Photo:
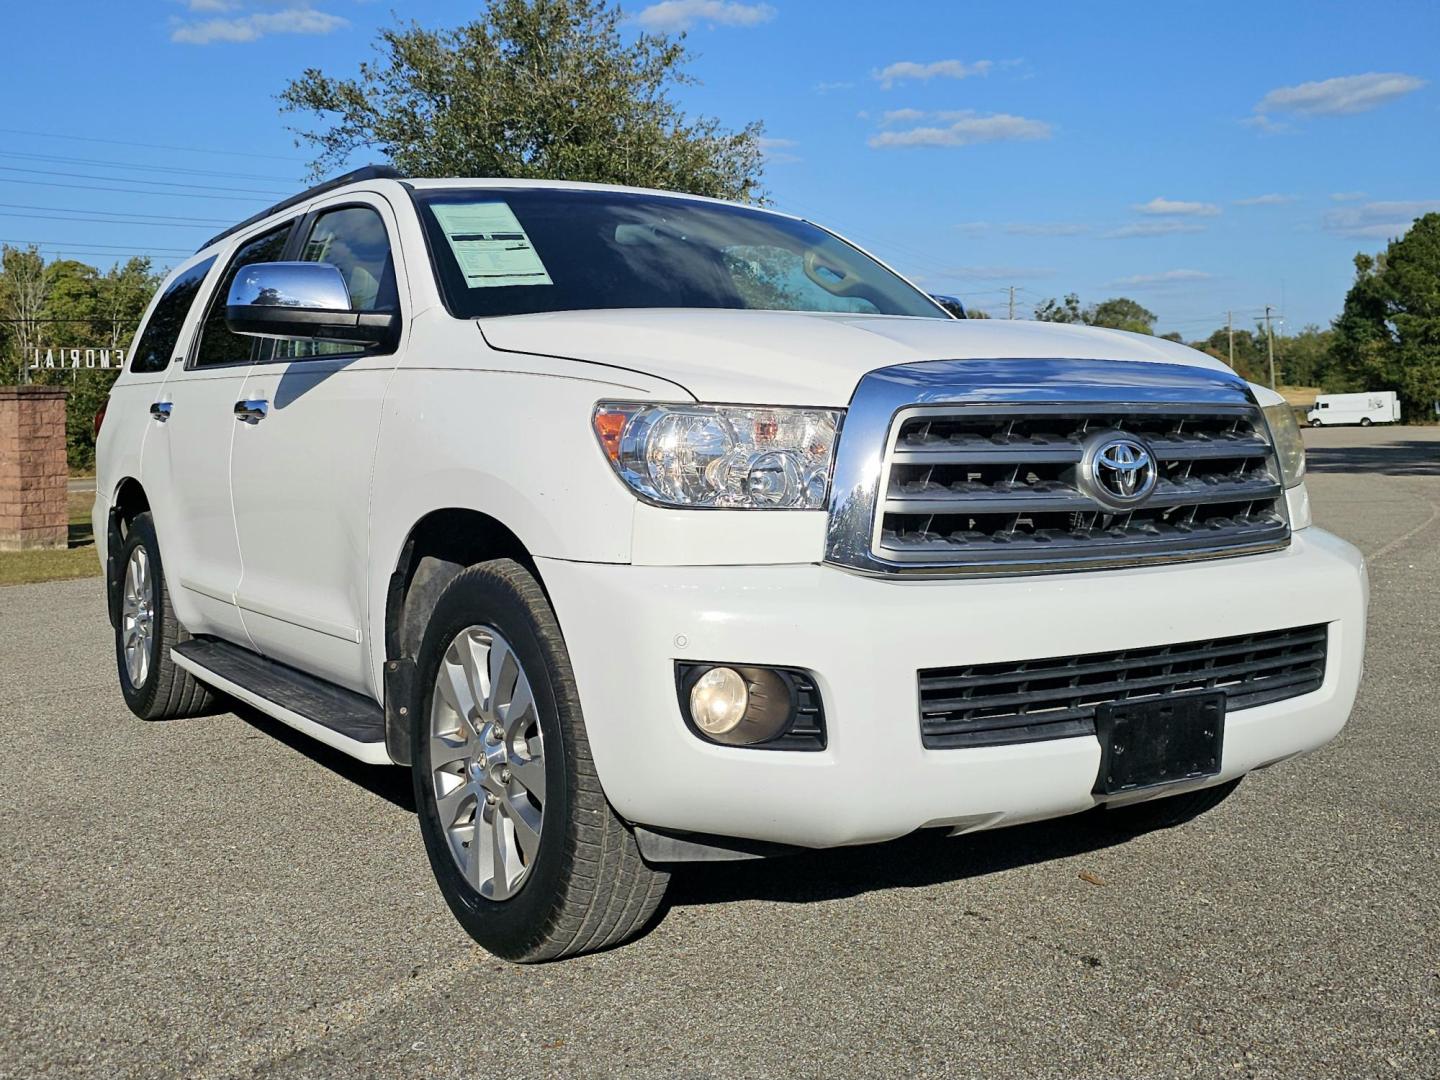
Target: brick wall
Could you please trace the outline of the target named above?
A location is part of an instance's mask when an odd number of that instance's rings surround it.
[[[0,551],[65,546],[68,538],[66,433],[66,390],[45,386],[0,386]]]

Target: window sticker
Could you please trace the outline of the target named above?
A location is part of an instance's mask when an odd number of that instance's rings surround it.
[[[552,280],[524,230],[506,202],[497,201],[462,204],[432,203],[431,208],[445,235],[469,288],[523,285],[553,285]]]

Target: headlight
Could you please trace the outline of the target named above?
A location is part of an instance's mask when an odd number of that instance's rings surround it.
[[[1303,479],[1306,467],[1305,448],[1300,429],[1292,408],[1287,402],[1265,406],[1263,410],[1269,428],[1282,475],[1284,486],[1288,488],[1298,485]]]
[[[828,495],[836,436],[842,413],[838,410],[705,405],[646,405],[602,401],[594,410],[593,425],[602,448],[620,477],[638,494],[656,503],[672,506],[738,509],[824,509]]]

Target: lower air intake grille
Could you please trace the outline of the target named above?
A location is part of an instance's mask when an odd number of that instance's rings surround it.
[[[932,749],[1001,745],[1094,734],[1095,708],[1102,703],[1197,690],[1224,690],[1230,713],[1316,691],[1324,681],[1328,627],[1319,625],[1188,643],[1068,657],[921,670],[919,674],[920,722],[923,746]]]

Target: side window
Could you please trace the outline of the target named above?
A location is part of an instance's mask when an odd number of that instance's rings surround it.
[[[198,367],[248,362],[252,354],[253,338],[232,333],[225,324],[225,306],[230,287],[240,269],[252,263],[280,261],[293,226],[291,222],[247,242],[238,249],[228,265],[211,299],[202,329],[194,364]]]
[[[167,287],[155,307],[138,340],[129,370],[136,373],[156,373],[164,371],[175,354],[182,326],[205,278],[215,260],[213,256],[182,272]]]
[[[378,212],[368,207],[351,206],[323,213],[316,218],[299,256],[300,261],[329,263],[339,269],[348,289],[352,308],[361,311],[398,311],[398,296],[390,244],[383,221]],[[276,341],[275,359],[292,359],[354,353],[361,350],[355,345],[340,342]]]

